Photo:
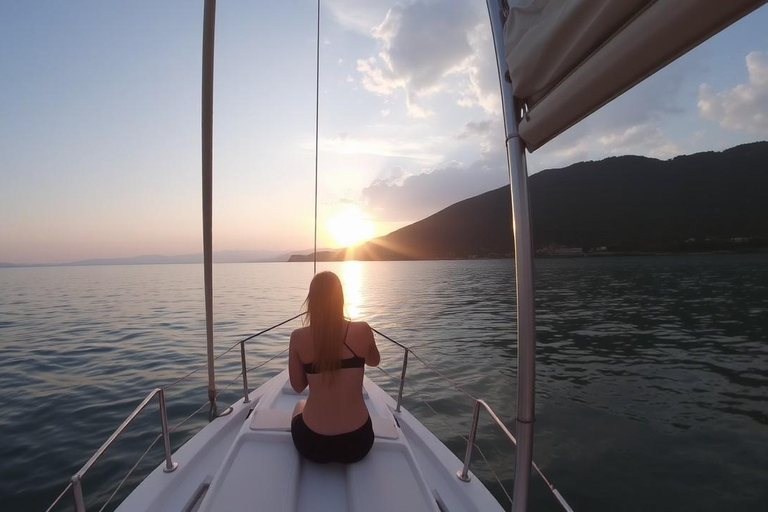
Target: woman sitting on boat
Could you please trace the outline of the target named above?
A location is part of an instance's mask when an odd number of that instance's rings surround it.
[[[309,398],[299,402],[294,410],[291,430],[294,443],[299,452],[309,460],[320,463],[354,463],[365,457],[372,447],[374,440],[372,422],[362,395],[364,365],[377,366],[381,360],[370,326],[365,322],[354,322],[346,320],[343,313],[344,301],[342,285],[336,274],[327,271],[319,273],[313,278],[305,304],[307,326],[293,331],[290,339],[289,358],[289,373],[291,385],[297,393],[309,386]]]

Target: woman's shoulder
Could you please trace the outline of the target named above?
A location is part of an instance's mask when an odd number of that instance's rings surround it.
[[[349,324],[350,322],[350,327],[351,329],[364,330],[371,330],[371,328],[369,324],[365,321],[351,321],[350,319]]]
[[[372,337],[372,329],[369,324],[365,321],[350,321],[350,333],[356,337],[363,337],[365,338]]]
[[[305,338],[310,335],[309,334],[309,328],[310,327],[306,326],[305,327],[301,327],[294,330],[291,334],[291,339],[301,339]]]

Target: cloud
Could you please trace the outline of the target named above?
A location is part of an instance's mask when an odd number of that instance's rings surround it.
[[[384,58],[394,72],[407,78],[410,91],[419,94],[438,88],[440,79],[472,54],[472,48],[469,42],[468,33],[478,22],[477,11],[469,7],[467,2],[461,0],[442,3],[438,6],[419,2],[400,9],[390,11],[382,24],[374,30],[373,35],[385,43]]]
[[[485,121],[471,122],[467,122],[456,136],[459,139],[464,139],[475,136],[483,136],[489,133],[493,124],[493,120],[483,120]]]
[[[399,88],[405,86],[405,80],[397,77],[389,70],[377,67],[375,58],[370,58],[366,60],[358,60],[357,65],[357,69],[362,75],[362,83],[365,89],[380,95],[391,95]]]
[[[713,87],[705,83],[700,85],[698,107],[700,115],[704,118],[716,121],[725,128],[733,130],[738,130],[761,136],[768,137],[768,52],[752,51],[746,57],[748,79],[747,83],[740,84],[730,89],[720,92],[714,92]]]
[[[409,117],[427,117],[446,99],[464,107],[476,109],[469,121],[442,143],[407,149],[408,154],[426,153],[436,157],[449,143],[460,149],[479,141],[480,158],[472,164],[434,159],[429,169],[398,169],[396,174],[375,180],[363,190],[364,204],[383,221],[413,221],[431,214],[455,202],[505,184],[508,178],[507,174],[496,59],[483,4],[454,0],[427,3],[421,0],[388,9],[369,31],[377,45],[376,53],[356,62],[361,85],[370,92],[387,98],[382,113],[389,110],[395,102],[404,102]],[[529,158],[529,172],[568,165],[574,162],[623,154],[638,154],[661,158],[673,157],[684,151],[661,129],[663,120],[685,113],[682,85],[694,74],[702,71],[701,57],[673,63],[555,139]],[[400,154],[405,151],[394,141],[379,152]],[[412,139],[396,133],[395,138],[407,144]],[[427,98],[440,93],[440,102]],[[481,109],[486,115],[476,116]]]
[[[683,149],[668,138],[660,126],[661,118],[682,114],[682,110],[678,105],[681,85],[695,65],[689,63],[668,68],[645,82],[642,88],[633,89],[563,134],[529,157],[529,172],[564,166],[580,161],[624,154],[637,154],[660,158],[669,158],[682,153]],[[454,140],[480,139],[481,158],[470,165],[453,162],[417,172],[406,172],[400,169],[396,175],[376,180],[363,190],[364,204],[382,221],[414,221],[425,217],[460,200],[482,193],[505,184],[508,180],[504,144],[503,128],[498,116],[468,121],[453,136]]]
[[[356,0],[325,0],[323,5],[331,14],[337,23],[343,27],[353,31],[365,34],[369,34],[371,29],[379,23],[384,16],[392,2],[388,0],[368,0],[364,1]]]
[[[414,95],[408,91],[406,94],[406,112],[409,117],[418,118],[426,118],[430,116],[434,113],[432,110],[425,108],[418,104],[414,99]]]
[[[665,68],[569,129],[535,152],[529,159],[529,172],[536,172],[547,168],[562,167],[578,161],[599,159],[614,155],[635,154],[659,158],[668,158],[681,154],[684,150],[667,137],[661,127],[661,120],[685,114],[680,105],[683,93],[683,85],[691,74],[702,72],[698,61],[689,58],[687,61],[678,61]]]
[[[386,178],[376,180],[362,191],[366,207],[375,214],[378,221],[415,221],[426,217],[456,202],[507,184],[508,175],[504,161],[497,154],[493,157],[483,158],[469,165],[453,162],[415,174],[407,174],[400,168],[395,169],[392,175]]]
[[[620,155],[632,153],[658,158],[667,158],[678,155],[682,152],[678,146],[666,138],[658,127],[650,124],[641,124],[632,126],[620,131],[598,137],[597,141],[605,152],[612,155]]]
[[[465,73],[467,81],[465,88],[460,92],[460,97],[457,102],[459,106],[468,107],[479,106],[486,112],[490,114],[501,114],[501,108],[498,69],[489,27],[486,23],[479,23],[468,37],[473,50],[472,56],[464,62],[463,72]]]
[[[368,90],[380,95],[392,95],[402,88],[405,92],[407,114],[412,117],[428,117],[432,112],[420,103],[419,99],[444,89],[443,77],[453,73],[470,73],[469,62],[474,59],[475,49],[472,44],[471,37],[480,21],[480,9],[462,0],[448,0],[437,5],[420,2],[391,8],[381,22],[371,29],[371,34],[379,43],[380,50],[377,56],[358,60],[357,70],[361,73],[363,86]]]
[[[529,174],[548,168],[560,168],[580,161],[601,159],[606,157],[631,154],[663,159],[667,159],[681,154],[685,151],[678,144],[666,137],[662,130],[651,122],[622,127],[596,127],[586,128],[578,137],[560,140],[556,139],[529,157],[528,166]]]
[[[385,138],[379,137],[351,136],[342,132],[334,136],[321,138],[319,142],[320,151],[348,155],[372,155],[377,156],[406,158],[420,161],[428,164],[440,161],[443,156],[431,150],[437,140],[430,139],[415,139],[389,136]]]
[[[472,121],[465,123],[461,130],[455,136],[456,139],[463,140],[475,138],[479,138],[480,142],[480,150],[483,155],[497,151],[504,150],[503,146],[504,142],[504,129],[501,120],[497,118],[495,119],[489,119],[481,121]]]

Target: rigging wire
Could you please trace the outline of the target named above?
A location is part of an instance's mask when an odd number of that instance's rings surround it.
[[[373,328],[374,332],[394,344],[408,351],[424,366],[445,380],[452,388],[476,402],[477,398],[461,387],[452,379],[427,362],[410,348]],[[451,432],[467,442],[466,436],[456,432],[428,402],[419,391],[414,388],[410,383],[405,383],[413,396],[434,413],[435,417],[446,425]],[[239,341],[215,357],[214,362],[239,345],[305,315],[301,313],[284,321],[262,330]],[[124,477],[107,500],[101,510],[110,502],[152,448],[162,436],[158,436]],[[509,493],[501,481],[480,447],[474,442],[474,447],[484,460],[496,481],[509,500]],[[536,463],[532,462],[533,467],[553,493],[565,510],[571,510],[563,502],[555,488],[544,475]],[[286,348],[256,365],[246,370],[248,373],[254,371],[285,354],[289,350]],[[176,425],[169,429],[169,434],[174,432],[182,425],[202,410],[210,402],[205,402],[199,408]],[[185,379],[205,367],[204,365],[194,369],[185,375],[163,387],[164,391]],[[237,376],[224,386],[215,392],[214,400],[241,378],[242,370]],[[71,481],[46,511],[49,512],[72,487]],[[399,382],[400,378],[393,375],[380,366],[376,367],[386,376],[394,381]]]
[[[317,0],[317,20],[316,43],[316,96],[315,125],[315,171],[314,194],[314,236],[313,259],[313,275],[317,273],[317,237],[318,215],[318,171],[319,149],[319,87],[320,81],[319,77],[320,55],[320,0]]]
[[[157,435],[140,457],[118,484],[99,511],[103,512],[117,493],[152,449],[162,437],[162,433]],[[169,429],[169,434],[173,433],[188,421],[204,409],[210,402],[206,401],[198,408],[175,425]],[[251,368],[247,371],[254,371],[286,353],[288,349],[286,349]],[[217,390],[216,398],[219,396],[241,378],[242,371],[236,377],[223,387]],[[57,501],[71,488],[71,482],[57,500]],[[56,504],[56,501],[51,507]]]
[[[387,340],[409,352],[412,355],[428,369],[442,378],[454,389],[462,393],[467,397],[475,401],[479,400],[460,386],[453,380],[423,359],[412,349],[401,343],[382,333],[373,327],[373,331]],[[570,507],[554,486],[544,474],[536,462],[532,460],[531,464],[533,468],[550,490],[559,503],[566,511],[571,511]],[[512,501],[508,492],[501,482],[484,454],[476,442],[472,444],[478,451],[492,472],[494,477],[511,503]],[[409,383],[405,384],[417,397],[428,408],[447,426],[448,424]],[[399,381],[400,379],[378,366],[377,369],[393,380]],[[500,425],[502,430],[506,430],[509,436],[508,427]],[[453,431],[457,435],[468,442],[466,437]],[[513,438],[512,442],[517,448],[517,441]]]
[[[162,437],[162,434],[158,434],[152,442],[122,479],[99,510],[99,512],[103,512],[117,493],[122,487],[126,481],[133,473],[138,466],[150,451]],[[201,408],[208,404],[206,401]]]
[[[466,436],[456,431],[455,427],[447,422],[442,415],[437,412],[428,402],[421,392],[415,389],[410,383],[404,385],[410,390],[409,396],[413,397],[420,402],[433,413],[435,418],[439,420],[447,430],[455,436],[461,438],[465,443],[469,442]],[[502,482],[494,468],[477,443],[475,442],[473,446],[481,456],[496,482],[511,505],[512,499],[508,491]],[[393,380],[399,382],[400,378],[387,371],[380,366],[375,367],[381,371],[384,375]]]
[[[216,361],[228,353],[241,344],[249,341],[252,339],[262,335],[286,324],[305,315],[307,313],[300,313],[286,320],[272,326],[264,329],[241,340],[232,345],[228,348],[214,357],[213,361]],[[207,367],[207,363],[197,367],[190,371],[188,373],[164,386],[163,389],[166,390],[185,380],[192,375],[202,369]]]
[[[467,391],[452,379],[432,365],[428,363],[410,348],[395,340],[372,327],[371,330],[375,333],[402,348],[409,351],[411,355],[427,368],[442,378],[447,382],[455,389],[459,391],[472,400],[477,402],[478,398]]]
[[[45,512],[51,512],[53,509],[70,489],[72,488],[72,482],[70,481],[63,491],[60,494],[46,510]]]

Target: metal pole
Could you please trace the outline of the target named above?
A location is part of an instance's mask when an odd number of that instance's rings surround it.
[[[562,495],[561,495],[559,491],[553,488],[551,489],[555,497],[563,509],[567,512],[574,512],[573,510]]]
[[[396,409],[396,413],[401,411],[401,404],[403,393],[407,366],[409,349],[404,349],[404,354],[398,394]]]
[[[532,461],[535,386],[535,324],[534,307],[533,252],[525,146],[518,133],[518,126],[520,109],[514,98],[511,83],[507,81],[508,69],[504,54],[503,27],[501,4],[499,0],[487,0],[499,75],[506,139],[507,160],[509,169],[515,255],[517,310],[518,368],[517,382],[518,396],[516,426],[517,444],[512,512],[526,512]]]
[[[314,216],[314,234],[313,238],[314,242],[313,253],[313,275],[317,274],[317,249],[318,203],[318,179],[319,169],[318,165],[319,159],[319,88],[320,80],[319,76],[320,56],[320,0],[317,0],[317,19],[316,42],[316,92],[315,131],[315,161]]]
[[[457,475],[460,480],[464,482],[468,482],[472,479],[468,473],[470,465],[472,453],[475,441],[480,411],[480,401],[476,400],[474,406],[472,420],[467,445],[463,467],[461,471],[457,472]]]
[[[215,406],[216,396],[213,339],[213,284],[212,261],[212,212],[213,136],[213,85],[216,0],[205,0],[204,14],[202,66],[202,189],[204,274],[205,296],[206,331],[208,371],[208,394],[213,410]]]
[[[173,472],[178,467],[178,463],[174,462],[172,459],[168,425],[167,422],[167,412],[164,394],[164,390],[160,389],[158,394],[161,425],[161,431],[162,433],[166,465],[163,471],[167,473]]]
[[[517,302],[518,374],[518,396],[516,430],[518,443],[515,470],[513,512],[525,512],[531,471],[535,414],[535,328],[532,237],[530,217],[526,161],[524,145],[515,132],[514,138],[507,141],[507,151],[510,168],[515,170],[511,173],[511,184],[514,225]]]
[[[244,396],[243,403],[249,403],[249,396],[247,376],[247,369],[245,347],[245,341],[241,341],[241,364],[242,370],[243,392]]]
[[[73,488],[74,503],[76,512],[85,512],[85,507],[80,475],[75,473],[71,480]]]

